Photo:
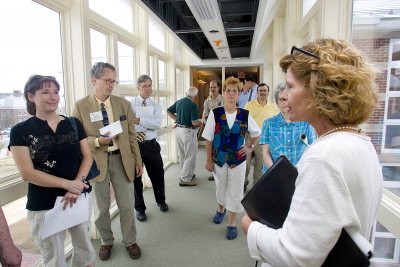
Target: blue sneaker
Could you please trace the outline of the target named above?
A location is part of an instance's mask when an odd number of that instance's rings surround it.
[[[225,209],[223,213],[218,211],[216,213],[213,218],[213,222],[216,224],[220,224],[223,220],[226,213],[226,211]]]
[[[237,236],[237,227],[235,226],[228,226],[227,228],[227,232],[226,237],[228,240],[232,240],[236,238]]]

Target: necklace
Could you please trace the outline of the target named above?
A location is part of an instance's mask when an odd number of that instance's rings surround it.
[[[359,133],[361,132],[361,128],[356,127],[344,126],[339,126],[341,127],[337,127],[326,132],[320,135],[318,138],[321,138],[325,136],[338,131],[345,130],[351,131]]]

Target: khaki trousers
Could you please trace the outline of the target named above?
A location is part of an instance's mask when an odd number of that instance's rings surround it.
[[[122,240],[126,247],[136,243],[136,229],[134,211],[134,193],[133,182],[130,182],[125,172],[120,154],[108,156],[108,168],[104,181],[95,183],[94,191],[95,195],[95,203],[98,213],[95,224],[100,235],[102,245],[112,245],[114,241],[113,233],[111,228],[110,207],[110,183],[112,184],[117,204],[119,210]]]
[[[188,128],[184,128],[176,127],[176,134],[178,149],[180,163],[181,169],[181,179],[183,182],[187,182],[191,180],[193,176],[195,168],[196,163],[196,159],[198,147],[197,134],[197,130]]]
[[[254,149],[253,153],[247,155],[246,160],[246,172],[245,181],[249,182],[248,175],[249,175],[252,156],[254,156],[254,164],[253,181],[253,185],[260,179],[262,175],[263,155],[263,150],[261,145],[257,144]],[[250,145],[250,134],[246,132],[246,142],[245,140],[246,145]]]

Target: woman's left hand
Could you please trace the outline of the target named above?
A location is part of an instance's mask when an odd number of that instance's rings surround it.
[[[247,214],[247,212],[242,219],[241,222],[243,232],[247,235],[248,229],[250,225],[253,221]]]
[[[79,195],[71,193],[72,192],[67,192],[64,196],[63,200],[64,202],[63,209],[67,209],[66,208],[69,204],[71,208],[72,207],[74,203],[75,205],[77,198],[78,200]]]
[[[244,145],[244,147],[243,145],[239,151],[240,156],[244,157],[248,154],[252,152],[253,152],[254,148],[252,146],[248,145]]]

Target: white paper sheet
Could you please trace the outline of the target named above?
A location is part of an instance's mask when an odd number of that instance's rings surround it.
[[[41,238],[42,240],[54,234],[62,231],[89,220],[89,195],[81,194],[74,205],[71,207],[68,205],[64,211],[63,208],[63,202],[58,204],[52,209],[45,213],[43,222],[42,227]]]
[[[212,173],[212,175],[214,178],[214,180],[218,180],[218,178],[214,170]]]
[[[117,121],[112,123],[104,127],[99,129],[101,135],[106,135],[108,132],[108,137],[114,136],[118,134],[123,132],[122,126],[120,120]]]

